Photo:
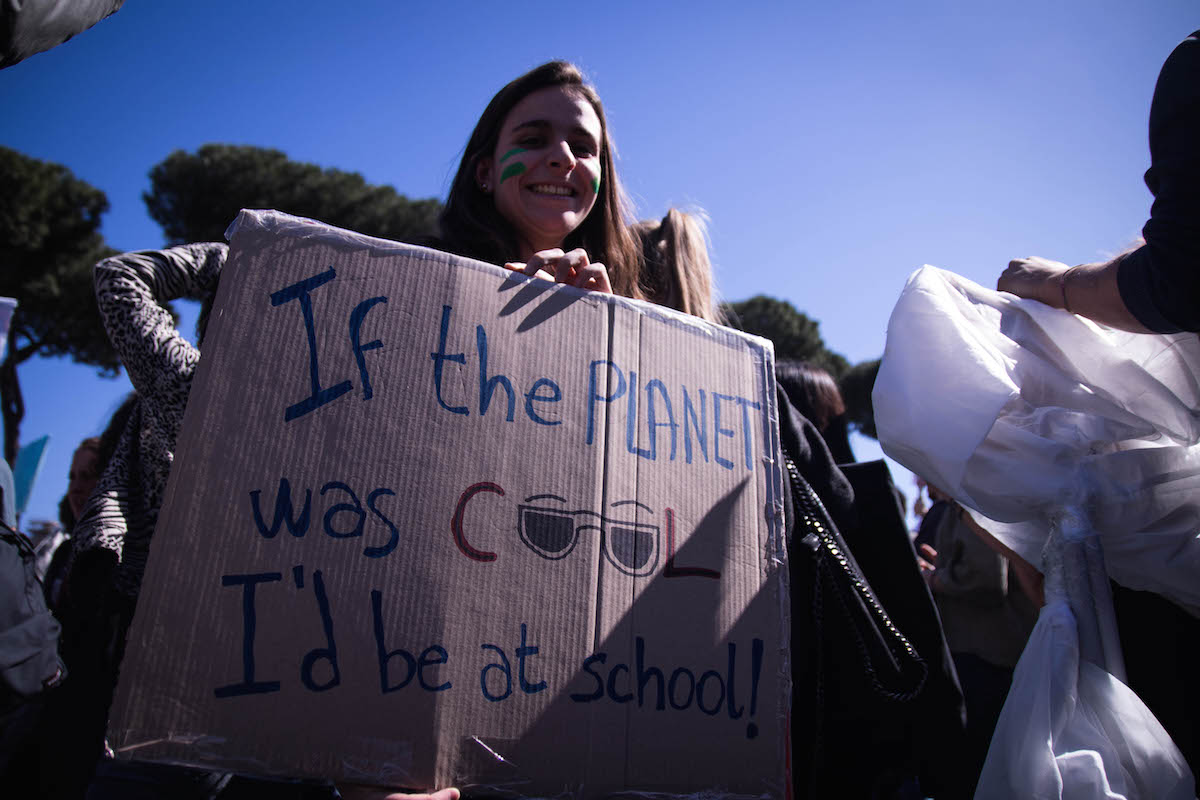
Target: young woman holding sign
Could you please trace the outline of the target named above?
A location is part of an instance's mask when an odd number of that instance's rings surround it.
[[[129,421],[115,460],[82,516],[74,551],[67,641],[79,678],[63,698],[76,711],[75,737],[63,759],[68,782],[81,792],[101,751],[104,722],[170,465],[198,353],[176,330],[164,302],[182,296],[209,295],[214,291],[228,251],[225,244],[201,244],[117,256],[97,266],[97,290],[106,327],[138,391],[138,410]],[[472,134],[440,220],[441,237],[433,246],[585,289],[641,296],[637,283],[639,253],[625,223],[626,199],[617,181],[603,106],[575,66],[551,61],[506,85],[489,103]],[[187,785],[211,796],[222,791],[225,777],[202,773],[179,773],[163,767],[162,774],[140,773],[127,779],[169,789]],[[119,793],[126,788],[126,776],[108,775],[95,790]],[[348,797],[385,793],[369,787],[341,787]],[[287,787],[257,785],[259,795],[287,793]],[[454,800],[457,790],[441,790],[434,800]]]

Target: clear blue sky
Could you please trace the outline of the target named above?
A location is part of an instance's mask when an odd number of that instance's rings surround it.
[[[1200,7],[1192,0],[1016,0],[1006,3],[914,2],[603,4],[324,2],[267,0],[172,3],[130,0],[117,14],[62,46],[0,72],[0,143],[34,157],[61,163],[106,193],[111,205],[102,232],[116,249],[160,247],[164,237],[141,201],[149,169],[174,150],[221,142],[277,147],[296,159],[354,171],[413,197],[443,196],[467,135],[490,96],[509,79],[552,57],[580,63],[601,92],[619,151],[619,170],[643,217],[658,217],[671,205],[708,211],[719,287],[728,300],[764,293],[789,300],[818,321],[827,344],[854,362],[881,355],[889,313],[908,274],[927,262],[991,286],[1009,258],[1037,254],[1076,264],[1118,252],[1138,234],[1148,212],[1146,121],[1157,69],[1175,44],[1200,25]],[[51,434],[49,455],[24,520],[56,517],[72,450],[79,439],[99,433],[129,385],[62,360],[34,359],[19,369],[27,407],[21,442]],[[858,442],[860,457],[879,452]]]

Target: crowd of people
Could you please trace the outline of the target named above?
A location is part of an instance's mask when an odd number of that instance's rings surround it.
[[[854,463],[843,402],[832,376],[811,364],[779,364],[780,442],[787,466],[786,526],[791,576],[793,641],[818,643],[792,655],[791,778],[797,797],[971,797],[1018,659],[1041,605],[1040,574],[935,488],[915,544],[911,541],[898,494],[885,471]],[[95,269],[96,297],[107,329],[135,388],[100,437],[79,444],[61,514],[65,536],[38,563],[47,605],[62,626],[56,644],[67,672],[50,676],[19,739],[6,736],[0,762],[6,795],[37,797],[315,797],[387,794],[379,788],[278,781],[107,758],[105,725],[200,350],[179,333],[164,303],[184,296],[210,303],[229,249],[220,242],[112,256]],[[602,102],[576,67],[553,61],[514,79],[490,100],[468,141],[431,246],[555,282],[657,303],[714,323],[727,323],[718,304],[702,220],[674,209],[660,220],[632,223]],[[1070,267],[1036,258],[1014,261],[1000,278],[1000,288],[1112,324],[1155,331],[1200,329],[1193,288],[1200,251],[1200,213],[1195,190],[1200,121],[1200,40],[1193,36],[1166,62],[1151,116],[1152,167],[1146,179],[1156,198],[1143,246],[1106,264]],[[1196,768],[1195,714],[1162,710],[1164,721]],[[1196,620],[1183,613],[1178,634],[1194,639]],[[1156,606],[1131,613],[1131,621],[1167,613]],[[449,800],[459,791],[442,787],[432,796]]]

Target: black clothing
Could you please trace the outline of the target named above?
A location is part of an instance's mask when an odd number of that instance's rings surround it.
[[[1158,79],[1151,108],[1149,131],[1152,164],[1144,179],[1155,198],[1143,235],[1147,244],[1122,259],[1118,269],[1118,286],[1127,308],[1145,327],[1160,333],[1200,330],[1200,30],[1179,44],[1165,62]],[[1157,594],[1122,587],[1113,582],[1113,602],[1126,665],[1127,682],[1168,731],[1196,774],[1200,773],[1200,688],[1191,673],[1199,647],[1200,621]]]
[[[1123,258],[1118,267],[1118,288],[1127,309],[1145,326],[1158,334],[1200,330],[1200,30],[1179,44],[1165,62],[1156,85],[1150,113],[1149,131],[1151,166],[1144,178],[1154,198],[1150,218],[1143,229],[1144,245]]]
[[[923,544],[934,548],[938,526],[949,505],[946,500],[936,500],[929,508],[923,517],[912,545],[918,550]]]
[[[1195,678],[1195,666],[1200,655],[1200,621],[1172,602],[1155,593],[1130,589],[1112,581],[1111,585],[1115,615],[1126,669],[1126,683],[1136,693],[1167,731],[1188,762],[1194,776],[1200,776],[1200,685]]]
[[[793,699],[791,724],[794,796],[798,798],[845,797],[922,797],[945,786],[944,764],[932,763],[926,756],[951,752],[964,731],[962,697],[933,603],[921,577],[889,476],[881,461],[838,468],[817,429],[790,405],[781,389],[779,399],[781,449],[822,502],[837,530],[832,532],[847,571],[863,576],[867,594],[874,595],[896,628],[882,631],[878,618],[861,605],[862,593],[848,590],[844,572],[802,523],[790,479],[784,495],[790,572]],[[891,652],[897,630],[912,646],[914,654]]]

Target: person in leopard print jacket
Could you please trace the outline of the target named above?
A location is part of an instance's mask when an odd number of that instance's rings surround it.
[[[145,569],[149,543],[158,515],[199,352],[176,328],[174,319],[164,304],[180,298],[203,300],[212,298],[229,248],[225,243],[186,244],[161,251],[133,252],[105,259],[95,266],[94,277],[97,301],[106,329],[139,398],[111,459],[77,522],[73,564],[77,567],[90,551],[102,550],[106,560],[113,561],[112,587],[130,600],[136,597]]]
[[[60,616],[63,627],[62,652],[70,674],[55,704],[63,724],[58,726],[53,796],[82,797],[104,748],[104,731],[118,671],[174,453],[199,352],[177,329],[165,303],[182,298],[209,300],[214,292],[229,249],[225,243],[205,243],[123,254],[103,260],[93,269],[97,303],[109,336],[134,386],[136,397],[114,451],[76,524]],[[197,772],[196,782],[203,783],[208,777]]]

